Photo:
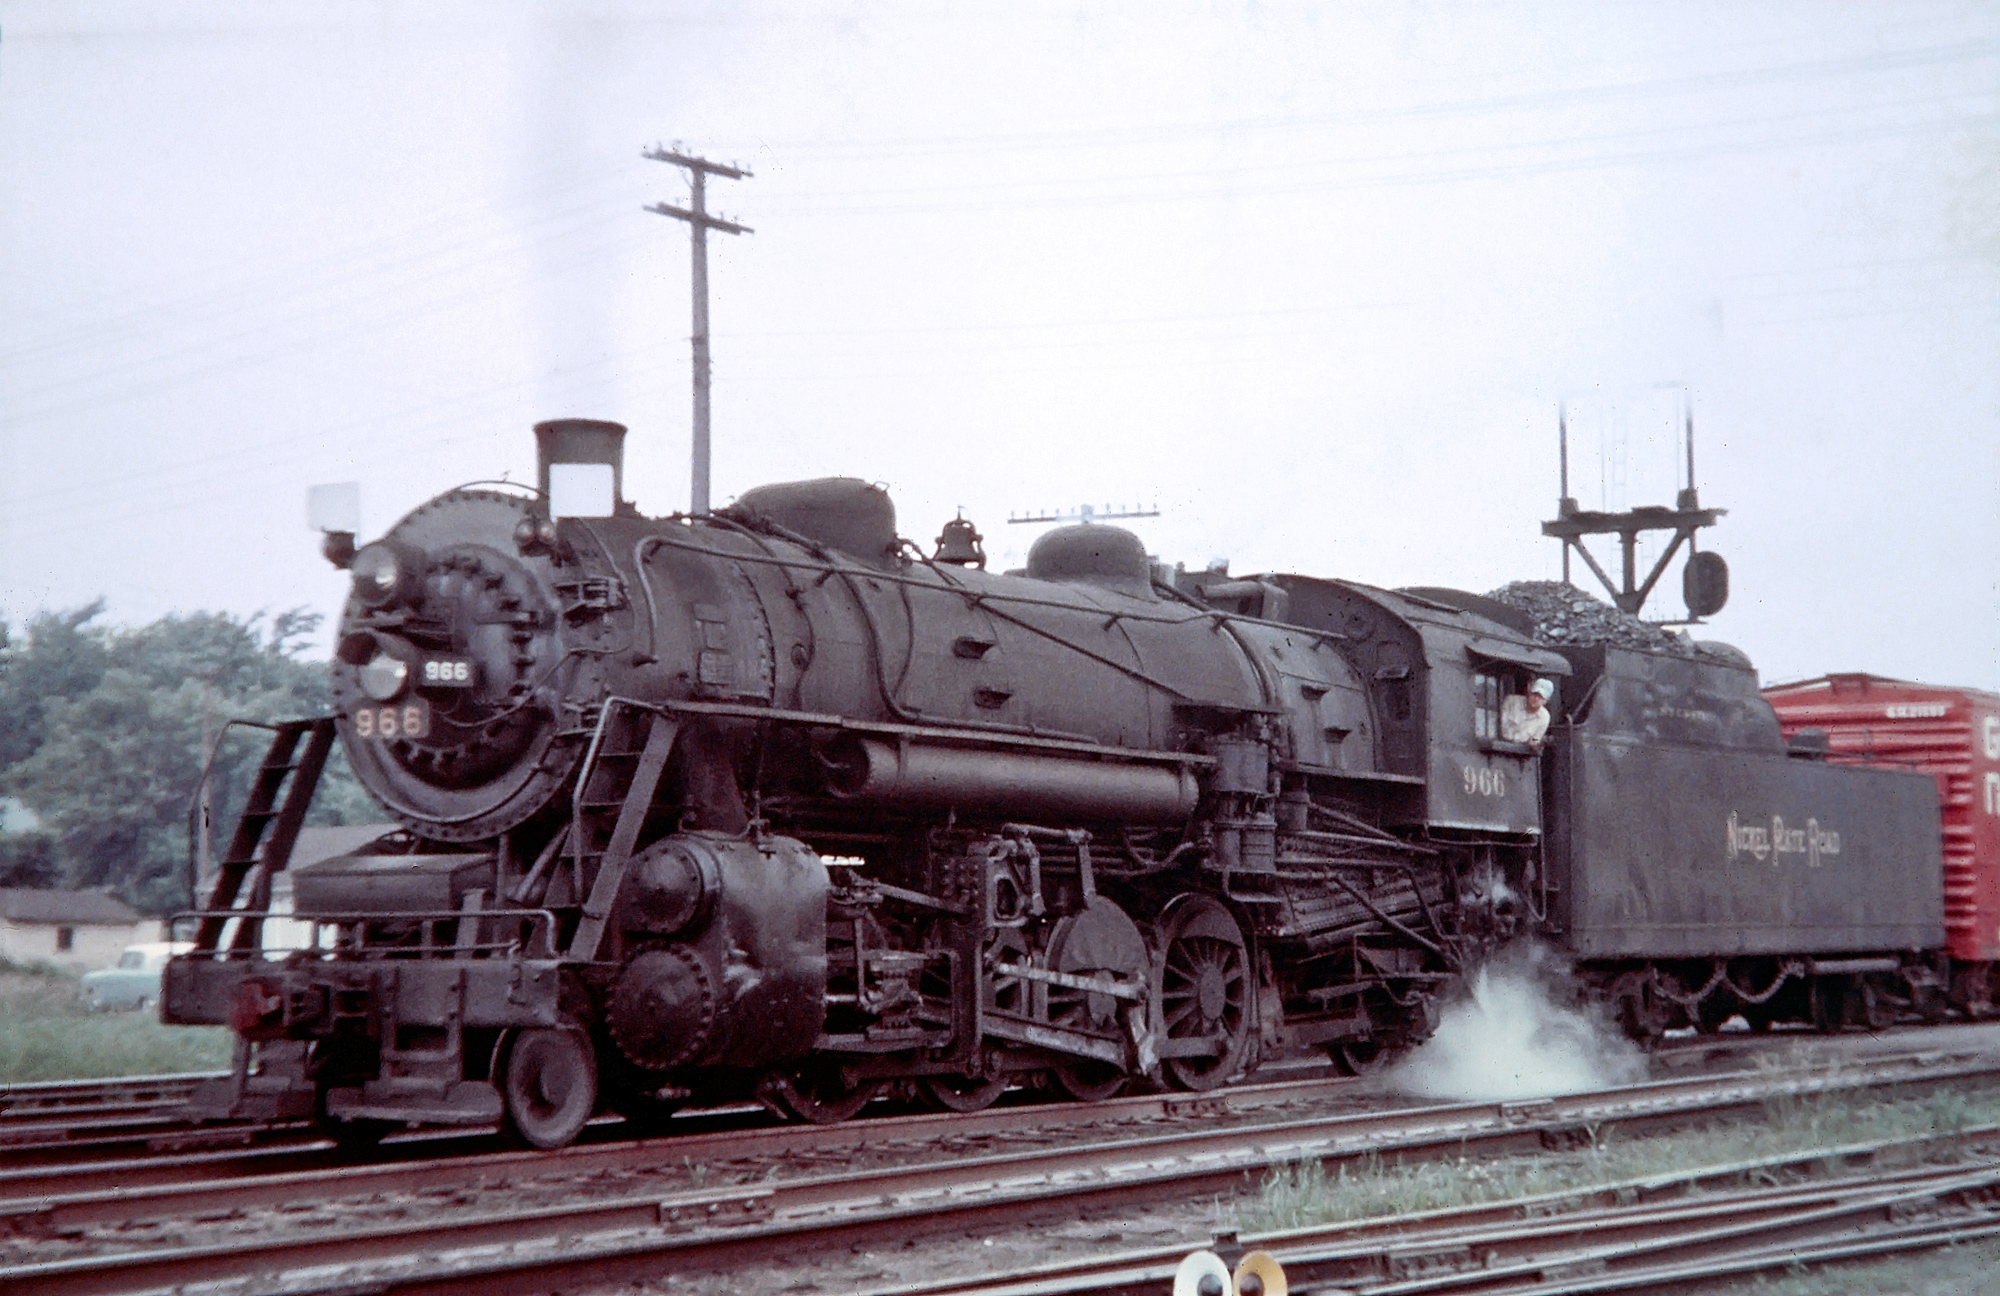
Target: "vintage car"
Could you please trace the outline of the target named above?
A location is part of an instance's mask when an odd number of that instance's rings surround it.
[[[188,942],[170,943],[161,942],[127,946],[115,966],[86,973],[81,979],[81,993],[87,1005],[96,1011],[150,1008],[159,998],[162,970],[169,957],[193,948]]]

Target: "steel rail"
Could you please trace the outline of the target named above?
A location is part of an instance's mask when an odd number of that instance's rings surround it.
[[[484,1248],[471,1264],[451,1272],[368,1278],[373,1291],[533,1292],[545,1289],[551,1268],[562,1270],[563,1285],[655,1271],[664,1255],[698,1255],[704,1265],[767,1259],[773,1246],[807,1237],[821,1243],[855,1237],[904,1239],[927,1228],[1013,1222],[1053,1205],[1069,1211],[1079,1198],[1115,1193],[1122,1203],[1234,1189],[1279,1163],[1308,1159],[1345,1160],[1392,1151],[1434,1155],[1531,1143],[1590,1124],[1668,1123],[1788,1096],[1921,1085],[2000,1075],[2000,1060],[1945,1064],[1933,1053],[1843,1074],[1713,1078],[1655,1082],[1584,1096],[1527,1103],[1477,1103],[1060,1147],[925,1166],[782,1181],[703,1193],[652,1194],[489,1213],[455,1212],[401,1225],[31,1263],[0,1270],[0,1290],[62,1296],[302,1270],[347,1274],[334,1287],[352,1282],[354,1264]],[[433,1192],[443,1183],[433,1162],[424,1180]],[[58,1203],[49,1203],[51,1227],[61,1228]],[[141,1204],[127,1195],[128,1221]]]

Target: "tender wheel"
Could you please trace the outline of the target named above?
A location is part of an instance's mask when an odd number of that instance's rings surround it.
[[[1717,1034],[1725,1023],[1740,1011],[1733,999],[1717,991],[1711,994],[1697,1005],[1694,1014],[1694,1023],[1698,1032],[1705,1035]]]
[[[962,1076],[934,1075],[924,1077],[917,1083],[920,1100],[935,1110],[963,1113],[980,1111],[992,1105],[1008,1088],[1008,1080],[1004,1077],[988,1079]]]
[[[1253,986],[1247,947],[1236,921],[1222,905],[1204,896],[1189,896],[1180,901],[1169,923],[1161,959],[1159,1006],[1166,1039],[1211,1039],[1217,1050],[1210,1055],[1167,1057],[1162,1065],[1169,1083],[1184,1090],[1205,1091],[1220,1086],[1241,1067],[1249,1041]]]
[[[778,1076],[771,1082],[770,1092],[784,1112],[818,1126],[837,1124],[859,1113],[883,1088],[882,1080],[847,1081],[836,1066],[816,1064],[790,1074]]]
[[[555,1149],[573,1142],[593,1114],[598,1096],[598,1074],[595,1052],[588,1035],[577,1025],[520,1030],[506,1052],[503,1090],[506,1128],[524,1142],[536,1148]]]
[[[1888,995],[1869,980],[1864,980],[1855,989],[1851,997],[1852,1016],[1869,1031],[1880,1031],[1895,1025],[1896,1010]]]
[[[1660,1039],[1667,1029],[1670,1010],[1669,1001],[1659,994],[1647,971],[1638,971],[1623,974],[1613,982],[1611,993],[1624,1031],[1630,1038],[1649,1045]]]
[[[1378,1072],[1385,1068],[1394,1057],[1394,1051],[1375,1038],[1328,1044],[1326,1050],[1332,1063],[1341,1074],[1353,1077],[1364,1076]]]

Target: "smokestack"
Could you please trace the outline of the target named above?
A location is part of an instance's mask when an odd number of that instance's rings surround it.
[[[580,418],[568,418],[542,422],[535,425],[538,455],[538,485],[545,499],[551,499],[551,465],[606,465],[610,467],[613,504],[623,503],[622,478],[623,443],[628,428],[617,422]]]

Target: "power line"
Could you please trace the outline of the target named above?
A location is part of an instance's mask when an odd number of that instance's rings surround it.
[[[929,152],[964,153],[1135,146],[1150,143],[1183,145],[1191,137],[1262,132],[1296,132],[1384,122],[1454,116],[1487,116],[1502,112],[1534,112],[1585,104],[1688,95],[1973,62],[2000,57],[2000,42],[1990,38],[1835,58],[1626,81],[1323,114],[1236,118],[1224,121],[1182,121],[1090,130],[990,135],[909,137],[899,140],[839,140],[754,141],[759,149],[821,154],[844,152],[844,157],[907,157]]]

